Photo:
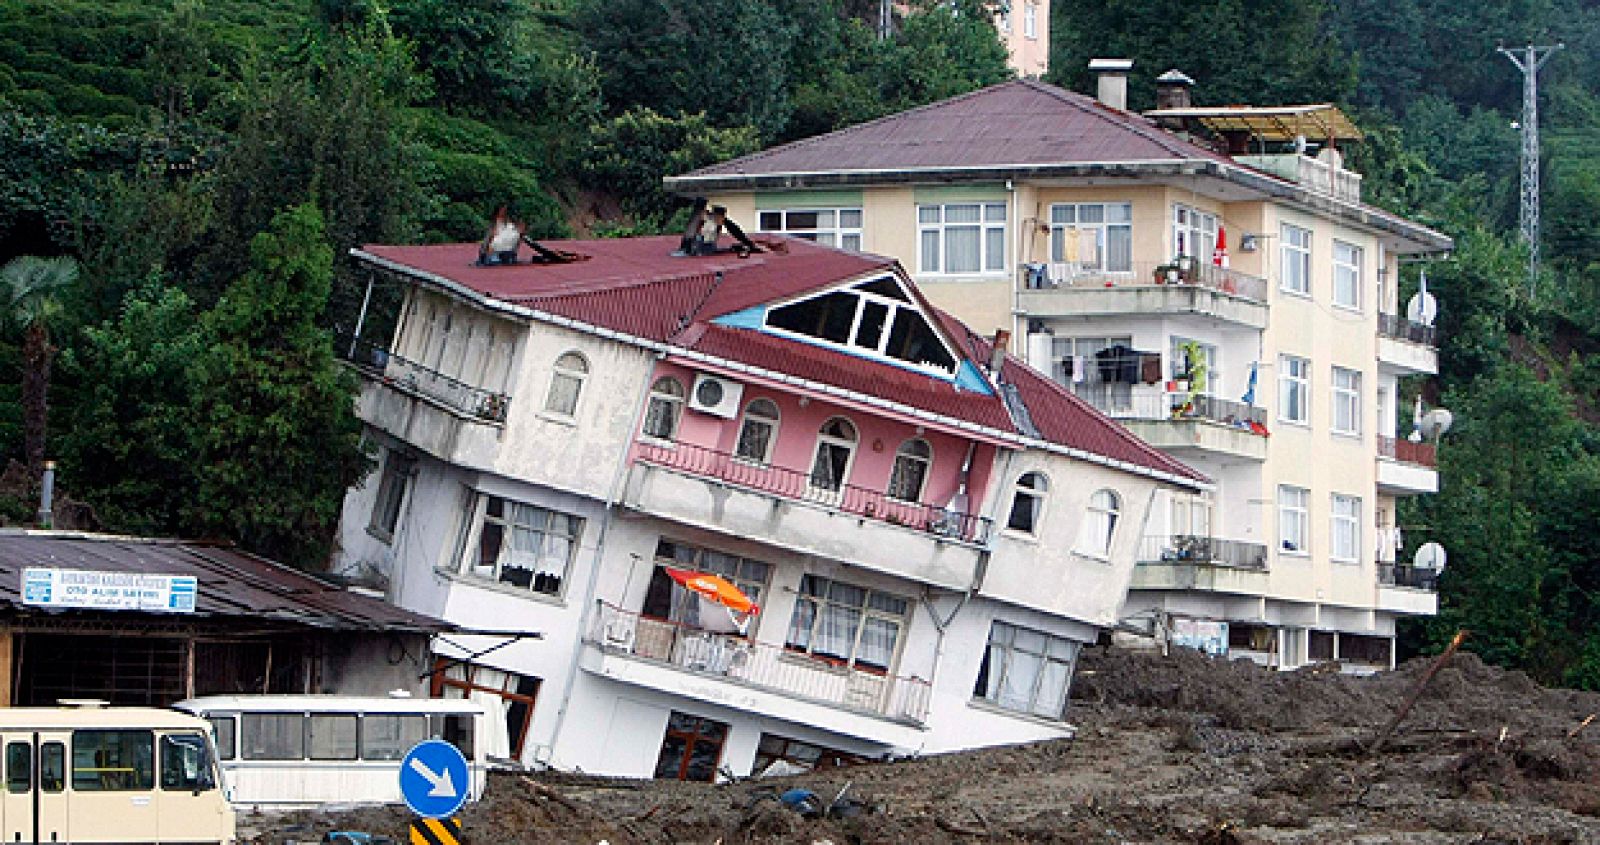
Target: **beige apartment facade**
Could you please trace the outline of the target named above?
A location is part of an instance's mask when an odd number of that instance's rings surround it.
[[[1435,575],[1406,565],[1411,551],[1397,530],[1396,500],[1438,490],[1432,447],[1409,439],[1408,382],[1437,372],[1431,328],[1407,321],[1396,283],[1400,259],[1447,251],[1448,237],[1360,202],[1360,176],[1344,168],[1336,147],[1359,136],[1332,108],[1171,110],[1147,116],[1032,81],[1022,80],[667,180],[679,193],[710,196],[734,221],[898,259],[930,300],[980,331],[1008,330],[1016,353],[1142,438],[1210,477],[1206,493],[1161,492],[1143,529],[1139,562],[1122,614],[1125,626],[1175,642],[1286,668],[1337,658],[1358,671],[1392,666],[1396,620],[1436,612]],[[1229,142],[1253,154],[1228,155]]]

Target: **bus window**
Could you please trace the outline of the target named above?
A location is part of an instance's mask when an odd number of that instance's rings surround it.
[[[32,788],[32,751],[31,744],[26,742],[11,742],[6,745],[6,775],[7,791],[12,794],[29,792]]]
[[[247,713],[241,715],[241,757],[251,760],[298,760],[304,758],[304,718],[303,714]]]
[[[426,715],[396,714],[369,714],[362,718],[362,758],[368,760],[401,760],[411,747],[428,737],[428,720]]]
[[[310,758],[316,760],[353,760],[357,758],[358,717],[353,714],[311,714],[309,720]]]
[[[72,786],[75,791],[120,791],[151,790],[154,784],[154,737],[151,731],[123,730],[78,730],[73,732],[73,759]]]
[[[40,752],[40,785],[44,792],[62,792],[65,787],[65,745],[60,742],[47,742],[42,745]]]
[[[208,720],[211,724],[219,757],[223,760],[233,760],[236,754],[235,717],[209,717]]]
[[[199,792],[215,788],[211,764],[203,736],[195,733],[163,735],[161,743],[161,785],[163,789]]]
[[[458,748],[469,760],[474,759],[473,745],[475,717],[470,715],[455,715],[447,714],[442,717],[442,725],[436,730],[436,735]]]

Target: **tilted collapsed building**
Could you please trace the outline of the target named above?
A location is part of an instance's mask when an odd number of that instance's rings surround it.
[[[698,237],[549,242],[515,263],[482,266],[476,245],[368,246],[354,255],[380,281],[404,286],[404,307],[389,345],[348,344],[365,379],[358,410],[381,453],[380,470],[346,498],[337,571],[385,584],[392,602],[477,630],[540,632],[542,639],[451,634],[434,642],[445,664],[434,693],[477,697],[506,722],[509,758],[594,773],[703,779],[847,758],[938,751],[1063,736],[1069,682],[1079,649],[1118,618],[1153,499],[1204,490],[1208,481],[932,306],[894,260],[778,237],[718,241],[716,220]],[[741,633],[734,615],[687,592],[667,574],[668,567],[723,575],[761,606]]]
[[[668,189],[712,200],[758,228],[899,258],[928,299],[982,331],[1005,328],[1021,339],[1029,363],[1144,438],[1216,481],[1208,492],[1163,488],[1144,527],[1124,617],[1174,641],[1287,669],[1332,658],[1359,672],[1391,667],[1396,620],[1436,612],[1435,570],[1408,565],[1421,531],[1400,536],[1396,500],[1438,490],[1433,443],[1415,442],[1403,380],[1437,373],[1430,294],[1417,294],[1415,310],[1401,308],[1399,261],[1450,249],[1449,237],[1361,201],[1361,176],[1345,167],[1338,146],[1361,133],[1333,106],[1195,107],[1189,78],[1173,70],[1157,79],[1158,110],[1142,115],[1125,110],[1129,60],[1097,59],[1098,98],[1029,80],[1014,81],[666,179]]]

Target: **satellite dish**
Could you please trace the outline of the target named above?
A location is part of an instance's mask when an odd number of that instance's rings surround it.
[[[1407,317],[1412,322],[1427,326],[1432,326],[1437,316],[1438,308],[1436,298],[1430,293],[1424,290],[1416,294],[1409,300],[1407,308]]]
[[[1422,436],[1436,440],[1450,429],[1453,422],[1453,414],[1446,409],[1440,408],[1426,412],[1423,417],[1419,427]]]
[[[1428,542],[1418,548],[1413,559],[1413,564],[1416,569],[1442,572],[1445,568],[1447,560],[1447,555],[1444,548],[1438,542]]]

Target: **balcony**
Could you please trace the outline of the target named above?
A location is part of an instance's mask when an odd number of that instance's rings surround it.
[[[470,466],[486,467],[498,448],[498,436],[509,410],[511,397],[471,385],[394,354],[381,347],[346,336],[335,341],[336,352],[363,376],[364,383],[357,409],[358,418],[441,459]]]
[[[624,504],[636,511],[843,562],[945,587],[965,589],[971,585],[981,548],[989,541],[991,520],[926,504],[895,499],[881,492],[847,484],[834,489],[813,482],[810,472],[780,466],[759,464],[688,443],[639,442],[624,494]]]
[[[1404,615],[1432,615],[1437,613],[1437,584],[1439,571],[1431,569],[1422,569],[1406,564],[1378,562],[1377,567],[1377,609]]]
[[[1264,571],[1268,568],[1268,548],[1261,544],[1203,536],[1185,535],[1151,536],[1141,539],[1139,563],[1168,563],[1204,565]]]
[[[1268,316],[1268,285],[1265,279],[1213,264],[1185,259],[1183,264],[1144,262],[1132,262],[1126,271],[1107,271],[1064,262],[1024,267],[1018,295],[1019,310],[1033,317],[1150,314],[1199,314],[1259,329],[1265,328]]]
[[[1238,162],[1273,174],[1297,183],[1310,190],[1341,200],[1357,203],[1361,201],[1362,176],[1358,173],[1338,167],[1318,159],[1296,153],[1245,155],[1233,156]]]
[[[1198,450],[1258,461],[1265,460],[1267,452],[1266,409],[1205,394],[1191,398],[1187,393],[1170,392],[1147,385],[1122,385],[1101,383],[1092,385],[1075,385],[1075,392],[1106,415],[1118,420],[1143,440],[1162,450]]]
[[[1438,359],[1435,327],[1415,323],[1402,316],[1380,313],[1377,354],[1379,364],[1400,375],[1425,374],[1436,374],[1438,369]]]
[[[1412,495],[1438,492],[1438,481],[1436,448],[1434,444],[1417,442],[1385,436],[1378,436],[1377,480],[1379,491],[1399,495]]]
[[[472,419],[504,424],[510,405],[510,396],[474,386],[397,355],[368,341],[345,338],[336,339],[336,351],[362,373],[403,390],[426,398],[453,412]]]
[[[598,652],[585,660],[585,667],[597,674],[681,695],[884,742],[913,746],[927,718],[931,701],[931,684],[919,678],[906,678],[854,666],[838,665],[742,636],[714,632],[632,612],[600,600],[593,622],[583,639]]]

